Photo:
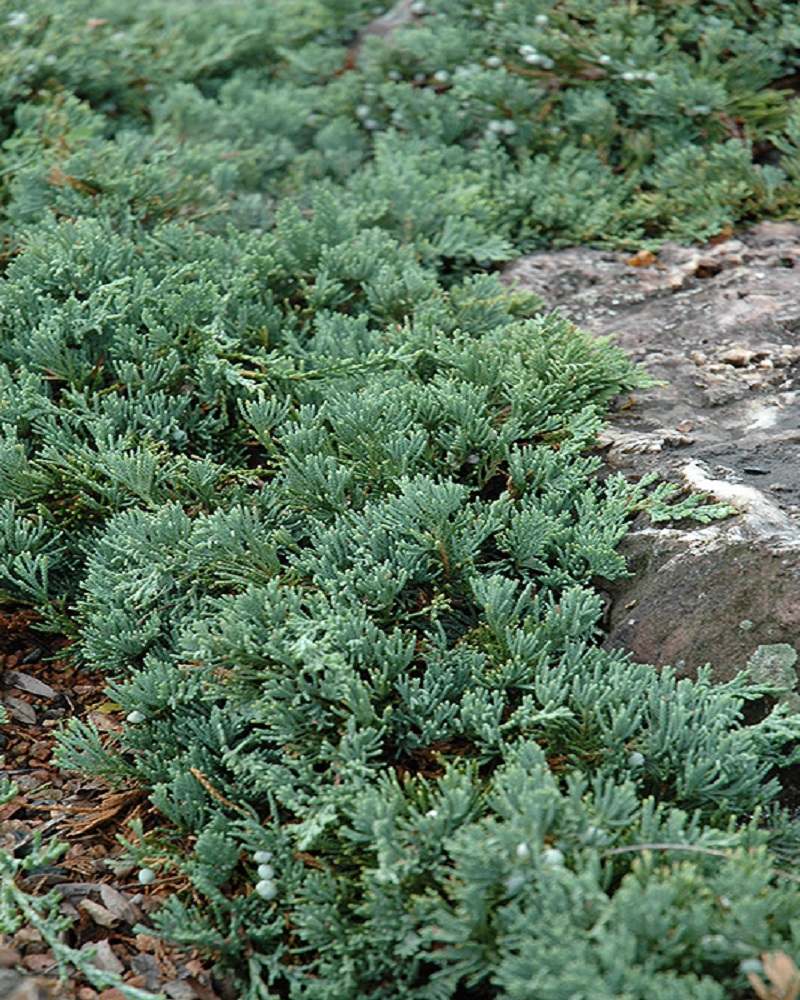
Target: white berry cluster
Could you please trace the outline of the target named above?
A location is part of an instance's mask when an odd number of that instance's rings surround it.
[[[497,119],[491,119],[487,122],[486,130],[489,134],[487,138],[493,135],[514,135],[517,131],[517,126],[512,120],[508,119],[499,120]]]
[[[525,62],[530,65],[537,65],[545,69],[552,69],[556,63],[548,56],[539,52],[534,46],[528,44],[524,44],[519,47],[518,52]]]
[[[267,851],[258,851],[253,854],[253,859],[258,866],[257,871],[259,879],[255,886],[255,892],[265,900],[269,901],[274,899],[278,893],[277,885],[274,880],[275,872],[273,865],[270,863],[273,857],[271,852]]]
[[[562,851],[556,848],[546,848],[539,853],[539,863],[547,870],[563,868],[565,863],[565,857]],[[520,842],[515,849],[515,854],[517,861],[526,862],[530,860],[532,856],[531,849],[528,844],[524,842]]]
[[[658,72],[651,70],[625,70],[620,75],[620,79],[626,82],[634,82],[638,81],[649,82],[653,82],[658,79]]]

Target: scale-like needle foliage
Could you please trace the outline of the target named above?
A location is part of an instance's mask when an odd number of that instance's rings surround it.
[[[0,604],[38,607],[44,627],[72,634],[74,656],[107,676],[124,727],[115,739],[77,722],[62,733],[62,764],[146,789],[165,822],[128,844],[145,884],[180,869],[193,884],[192,897],[172,896],[155,917],[159,933],[208,953],[236,975],[244,997],[316,1000],[560,1000],[567,997],[708,1000],[743,994],[747,965],[768,948],[799,954],[800,892],[787,866],[797,855],[797,826],[774,806],[780,765],[791,763],[800,725],[782,710],[746,726],[742,706],[764,689],[687,680],[601,649],[601,582],[628,572],[617,548],[634,515],[707,521],[728,511],[655,482],[606,475],[592,445],[614,395],[646,383],[624,355],[497,279],[496,266],[533,247],[582,243],[624,248],[715,236],[752,218],[797,214],[800,132],[787,88],[800,48],[799,9],[778,3],[429,0],[388,42],[358,34],[376,12],[361,0],[141,1],[31,1],[18,10],[0,2],[0,231]],[[3,860],[2,929],[32,921],[68,962],[54,901],[27,898],[13,880],[55,855],[37,847],[29,859]]]

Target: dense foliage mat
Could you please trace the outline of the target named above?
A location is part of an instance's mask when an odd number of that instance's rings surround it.
[[[0,282],[0,600],[39,609],[46,627],[72,636],[79,660],[116,678],[109,693],[127,722],[119,740],[80,724],[62,734],[63,765],[147,788],[165,823],[128,846],[145,885],[180,871],[192,890],[172,897],[156,918],[164,936],[201,948],[238,976],[244,997],[558,1000],[569,997],[705,1000],[740,995],[763,950],[799,951],[798,827],[775,806],[778,765],[793,763],[799,723],[779,712],[745,726],[741,707],[764,689],[685,680],[599,649],[599,581],[626,573],[616,548],[634,514],[707,520],[727,512],[663,485],[603,475],[590,449],[610,399],[643,380],[621,353],[498,282],[492,268],[521,251],[552,244],[655,245],[665,238],[708,238],[751,218],[798,214],[800,119],[790,87],[800,58],[800,12],[792,3],[433,0],[387,41],[356,36],[377,12],[357,0],[144,1],[124,12],[105,0],[31,0],[18,10],[2,3],[0,78],[2,278]],[[3,861],[2,927],[33,919],[52,937],[60,927],[53,900],[27,897],[13,879],[58,854],[56,845]]]

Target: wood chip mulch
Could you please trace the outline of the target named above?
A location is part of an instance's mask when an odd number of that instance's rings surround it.
[[[230,981],[214,979],[208,962],[147,933],[151,915],[176,886],[141,887],[132,866],[125,863],[118,835],[136,842],[132,821],[140,821],[146,830],[165,821],[149,806],[145,793],[136,787],[111,789],[105,781],[62,770],[53,761],[57,730],[72,718],[93,722],[100,732],[115,733],[121,729],[121,712],[103,695],[104,678],[73,666],[67,640],[36,630],[36,612],[0,610],[0,698],[10,719],[0,734],[0,753],[5,757],[5,773],[20,789],[16,797],[0,809],[0,851],[20,858],[38,831],[47,843],[52,837],[70,846],[58,862],[30,872],[19,884],[27,892],[37,896],[55,890],[61,895],[61,912],[72,919],[63,941],[74,949],[96,949],[94,965],[119,974],[128,985],[176,1000],[234,1000],[237,994]],[[12,935],[0,936],[0,1000],[44,1000],[53,996],[74,1000],[123,1000],[115,987],[99,992],[73,970],[62,979],[52,952],[35,927],[22,927]]]

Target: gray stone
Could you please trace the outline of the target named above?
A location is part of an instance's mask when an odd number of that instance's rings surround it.
[[[798,677],[795,668],[798,657],[797,651],[786,642],[758,646],[748,661],[748,668],[751,672],[755,682],[771,686],[778,692],[783,693],[791,691],[797,687]]]
[[[760,534],[746,515],[702,527],[679,528],[637,524],[620,546],[634,576],[606,585],[610,599],[605,646],[609,649],[631,652],[635,661],[675,666],[681,675],[694,676],[700,666],[711,663],[715,680],[727,681],[746,668],[759,648],[783,643],[793,649],[800,639],[800,546],[771,541],[771,536]]]
[[[350,50],[354,60],[358,60],[363,44],[370,38],[375,38],[389,44],[397,30],[411,24],[418,22],[419,18],[418,5],[418,0],[398,0],[393,6],[383,14],[375,18],[360,32]]]
[[[652,470],[689,490],[705,492],[739,511],[735,517],[708,525],[661,526],[638,520],[621,546],[634,576],[605,585],[609,596],[606,648],[629,651],[636,661],[673,666],[689,677],[708,662],[721,682],[760,660],[759,648],[800,645],[800,224],[766,223],[705,249],[666,244],[657,255],[627,254],[579,248],[532,254],[513,263],[503,277],[535,292],[586,331],[613,340],[662,385],[623,397],[599,441],[609,469],[636,478]]]
[[[504,271],[504,280],[538,292],[550,306],[592,334],[609,337],[663,385],[624,396],[602,442],[612,466],[638,474],[651,468],[676,479],[690,458],[705,465],[714,478],[735,481],[777,494],[780,507],[795,515],[800,504],[800,224],[763,223],[748,232],[705,249],[666,244],[650,266],[632,266],[630,254],[580,248],[535,253],[517,260]]]

